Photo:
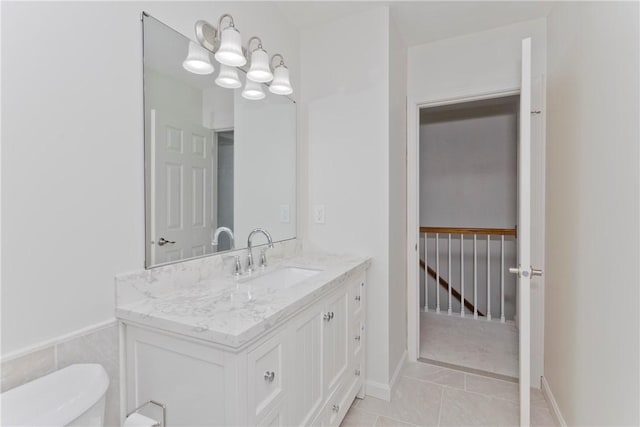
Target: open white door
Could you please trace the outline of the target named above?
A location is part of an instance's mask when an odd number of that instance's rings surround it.
[[[530,385],[531,309],[530,285],[532,274],[541,275],[541,271],[533,269],[531,263],[531,122],[531,38],[522,40],[522,56],[520,105],[518,153],[518,227],[517,250],[518,266],[508,269],[518,275],[518,303],[519,353],[519,386],[520,408],[520,426],[530,426]]]

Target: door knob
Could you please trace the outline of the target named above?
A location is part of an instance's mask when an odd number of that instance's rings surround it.
[[[166,244],[173,244],[177,243],[175,241],[171,241],[167,240],[163,237],[161,237],[158,242],[159,247],[160,246],[164,246]]]
[[[520,276],[525,277],[525,278],[530,276],[528,275],[535,276],[542,276],[544,272],[540,269],[536,269],[532,267],[531,266],[529,270],[523,270],[519,267],[510,267],[509,270],[510,273],[517,274]]]

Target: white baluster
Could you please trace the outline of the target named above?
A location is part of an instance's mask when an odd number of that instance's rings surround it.
[[[491,320],[491,309],[490,304],[491,300],[490,291],[491,290],[490,283],[490,235],[487,235],[487,310],[486,314],[487,320]]]
[[[428,283],[429,279],[428,268],[428,233],[424,232],[424,259],[425,269],[424,267],[425,275],[425,300],[424,311],[427,312],[428,310]]]
[[[465,302],[464,294],[465,290],[464,281],[464,235],[460,233],[460,264],[461,280],[460,284],[461,292],[461,312],[460,310],[461,317],[465,317],[465,307],[464,300]]]
[[[452,304],[451,299],[452,295],[451,290],[452,286],[451,265],[451,235],[449,232],[448,237],[448,284],[449,282],[448,291],[448,314],[451,315],[452,313]]]
[[[501,273],[500,277],[501,289],[501,322],[505,323],[504,304],[504,298],[505,300],[504,293],[504,235],[501,235]]]
[[[477,306],[478,308],[477,295],[477,240],[477,236],[478,235],[474,234],[473,239],[473,291],[474,295],[473,299],[474,307],[474,319],[478,319]]]
[[[440,289],[439,259],[439,233],[436,233],[435,238],[436,236],[436,283],[435,287],[436,293],[436,312],[439,313],[440,311],[440,294],[439,287]]]

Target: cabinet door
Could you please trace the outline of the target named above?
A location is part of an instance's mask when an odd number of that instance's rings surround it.
[[[255,420],[261,419],[282,399],[284,392],[284,385],[286,381],[286,369],[283,362],[285,350],[285,334],[280,333],[257,347],[249,351],[247,355],[248,369],[248,384],[249,398],[248,407],[252,414]]]
[[[229,420],[225,419],[227,396],[232,391],[225,389],[225,356],[221,351],[185,340],[139,328],[127,326],[126,335],[127,413],[146,401],[153,400],[164,403],[167,407],[167,424],[173,426],[221,426],[229,424]]]
[[[349,318],[347,298],[348,296],[346,289],[340,291],[329,299],[326,306],[325,313],[330,315],[329,319],[325,321],[323,335],[325,376],[324,374],[326,396],[329,396],[335,389],[339,383],[342,376],[347,370],[349,358]]]
[[[291,334],[291,391],[288,395],[291,416],[290,425],[309,425],[321,408],[324,400],[322,375],[323,369],[323,330],[327,322],[323,320],[323,305],[317,305],[306,312],[293,322]]]

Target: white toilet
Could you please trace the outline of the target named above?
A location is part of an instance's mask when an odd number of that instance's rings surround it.
[[[92,427],[103,426],[105,411],[105,396],[109,383],[109,378],[104,368],[98,364],[75,364],[0,394],[0,402],[2,410],[1,425],[6,427],[13,426],[75,426]]]

